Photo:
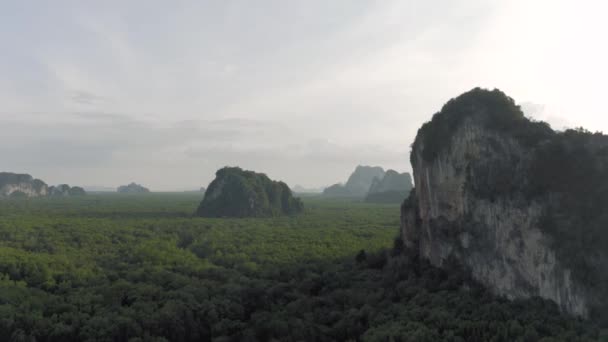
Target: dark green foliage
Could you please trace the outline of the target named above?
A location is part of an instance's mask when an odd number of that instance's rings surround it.
[[[0,340],[59,341],[272,341],[391,341],[598,341],[598,330],[592,323],[570,318],[559,313],[555,305],[538,299],[512,302],[493,296],[466,278],[455,268],[439,270],[399,249],[388,251],[398,223],[399,206],[333,202],[308,199],[306,212],[299,216],[252,219],[216,219],[189,217],[197,202],[197,194],[158,194],[130,195],[106,194],[53,200],[49,198],[0,202]],[[397,238],[395,246],[404,246]]]
[[[573,270],[575,277],[600,291],[603,298],[597,303],[608,308],[608,274],[596,270],[606,269],[608,260],[608,192],[608,137],[598,133],[594,134],[581,129],[556,134],[555,138],[539,147],[530,166],[530,183],[528,195],[532,198],[550,197],[540,226],[552,236],[559,257]],[[608,318],[608,313],[603,314]]]
[[[431,121],[424,124],[419,130],[412,150],[417,150],[422,146],[422,156],[427,161],[432,161],[444,150],[449,147],[454,132],[465,119],[469,117],[481,123],[484,127],[501,132],[509,132],[525,146],[532,146],[552,136],[553,132],[547,123],[541,122],[534,122],[525,117],[519,106],[515,104],[514,100],[497,89],[491,91],[479,88],[474,89],[448,101],[439,112],[434,115]],[[416,164],[412,156],[412,165]]]
[[[249,171],[236,167],[226,167],[216,171],[216,178],[211,182],[199,207],[195,214],[205,217],[269,217],[283,215],[294,215],[303,211],[303,204],[299,198],[294,198],[289,188],[285,183],[271,180],[264,174]]]

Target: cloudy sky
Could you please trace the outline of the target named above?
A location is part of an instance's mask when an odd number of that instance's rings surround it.
[[[607,8],[603,1],[517,0],[455,0],[234,1],[51,1],[1,0],[0,13],[0,170],[29,173],[50,183],[115,186],[135,180],[155,190],[194,189],[211,181],[217,168],[231,164],[262,172],[291,184],[317,187],[345,180],[356,164],[369,164],[409,171],[409,148],[418,127],[450,98],[476,86],[502,89],[524,106],[529,115],[549,121],[554,127],[581,126],[608,132],[608,118],[604,101],[608,69],[608,24],[604,19]]]

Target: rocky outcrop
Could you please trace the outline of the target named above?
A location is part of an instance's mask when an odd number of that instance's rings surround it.
[[[427,123],[420,129],[412,147],[411,160],[414,173],[415,193],[402,205],[401,232],[405,244],[435,265],[442,266],[455,260],[471,272],[472,276],[498,294],[511,298],[541,297],[554,301],[566,312],[582,316],[606,317],[608,280],[608,233],[605,228],[608,221],[604,213],[608,203],[608,140],[605,136],[581,131],[554,132],[546,123],[528,121],[513,100],[497,90],[475,89],[450,101]]]
[[[399,173],[393,170],[387,170],[382,179],[376,178],[373,181],[365,198],[365,202],[384,203],[401,203],[406,198],[413,187],[410,173]]]
[[[375,178],[376,179],[382,179],[385,173],[382,167],[363,166],[359,165],[349,177],[347,181],[344,185],[339,184],[335,184],[327,188],[323,191],[323,195],[330,197],[351,197],[364,198],[368,192]]]
[[[126,193],[130,194],[145,193],[149,193],[150,191],[149,189],[139,184],[132,182],[132,183],[118,187],[117,190],[118,193]]]
[[[264,174],[246,170],[236,167],[226,167],[216,171],[216,177],[210,184],[201,203],[196,211],[196,215],[206,217],[267,217],[283,215],[292,215],[302,212],[303,205],[299,198],[294,198],[290,189],[284,182],[273,181]]]
[[[0,173],[0,198],[21,197],[35,197],[46,196],[48,193],[48,185],[39,179],[34,179],[30,174],[19,174],[4,172]]]
[[[81,196],[86,194],[83,188],[75,186],[76,187],[71,187],[67,184],[63,184],[49,187],[46,183],[38,179],[34,179],[30,174],[19,174],[4,172],[0,173],[0,198],[28,198],[32,197],[59,196]]]

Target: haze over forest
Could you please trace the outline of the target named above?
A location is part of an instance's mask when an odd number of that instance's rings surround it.
[[[379,165],[401,171],[410,171],[409,148],[419,126],[449,98],[477,86],[501,89],[520,102],[527,115],[550,122],[556,130],[568,126],[582,126],[608,131],[603,92],[608,73],[608,47],[603,43],[608,26],[603,17],[608,5],[598,1],[398,1],[308,1],[300,3],[277,1],[189,2],[91,2],[61,1],[45,2],[3,1],[0,25],[0,74],[1,166],[15,172],[31,173],[53,184],[64,183],[115,187],[135,180],[155,190],[197,189],[210,183],[216,170],[228,164],[265,172],[272,178],[309,187],[327,186],[345,178],[357,164]]]

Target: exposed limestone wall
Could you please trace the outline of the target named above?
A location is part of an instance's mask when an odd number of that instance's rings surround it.
[[[550,246],[550,237],[544,235],[538,227],[538,220],[542,212],[544,203],[528,202],[522,198],[480,198],[473,190],[482,176],[476,175],[475,170],[487,170],[496,165],[496,160],[507,160],[513,168],[513,177],[519,177],[528,156],[517,141],[485,129],[472,118],[467,118],[456,130],[448,148],[428,163],[421,154],[424,146],[420,145],[413,152],[413,167],[417,201],[415,206],[404,206],[402,210],[402,235],[407,246],[413,246],[418,249],[420,254],[438,266],[442,266],[448,258],[455,258],[472,272],[473,277],[490,287],[496,293],[511,298],[538,296],[555,301],[565,311],[587,317],[590,297],[584,286],[573,281],[570,270],[562,266]],[[419,223],[414,219],[419,214]]]

